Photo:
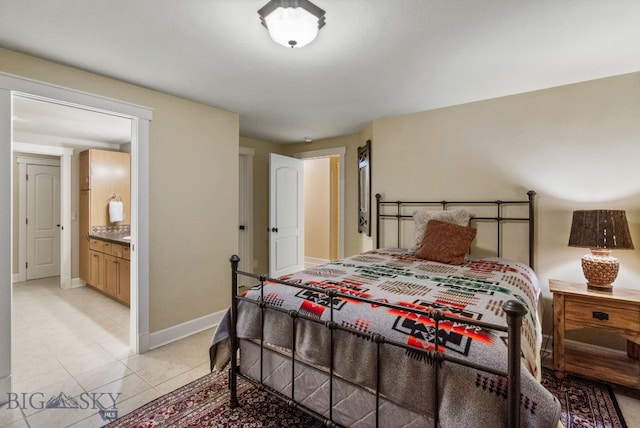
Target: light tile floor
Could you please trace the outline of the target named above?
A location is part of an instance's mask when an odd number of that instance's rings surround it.
[[[208,373],[208,348],[213,330],[208,330],[140,355],[131,354],[128,343],[129,309],[87,287],[64,290],[59,289],[59,278],[46,279],[13,284],[13,336],[12,357],[14,390],[18,395],[14,401],[0,407],[0,428],[56,428],[61,427],[88,428],[99,427],[107,423],[99,417],[98,409],[40,409],[42,401],[62,392],[71,397],[88,396],[87,393],[121,394],[117,400],[118,415],[122,416],[156,398]],[[616,387],[616,396],[629,427],[640,428],[640,391]],[[104,404],[109,404],[109,396],[103,396]]]
[[[119,417],[209,372],[208,348],[213,330],[208,330],[140,355],[132,354],[129,348],[129,309],[87,287],[64,290],[59,288],[59,278],[56,277],[13,284],[13,333],[12,356],[13,390],[17,395],[7,404],[0,407],[0,427],[5,428],[55,428],[59,427],[90,428],[103,426],[108,422],[101,418],[89,399],[92,393],[104,393],[100,401],[108,409],[111,398],[107,394],[119,394],[116,405]],[[62,392],[67,396],[77,398],[82,409],[43,409],[42,402]]]

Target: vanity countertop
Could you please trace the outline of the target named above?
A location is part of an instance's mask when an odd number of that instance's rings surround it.
[[[89,235],[89,239],[96,239],[118,244],[128,246],[130,246],[130,235],[126,233],[120,232],[95,232]],[[123,238],[128,237],[128,240]]]

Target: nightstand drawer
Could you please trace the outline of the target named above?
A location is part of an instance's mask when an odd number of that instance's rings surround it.
[[[601,304],[596,304],[581,300],[567,299],[565,302],[565,319],[584,323],[592,326],[607,327],[622,329],[633,332],[640,332],[640,312]]]

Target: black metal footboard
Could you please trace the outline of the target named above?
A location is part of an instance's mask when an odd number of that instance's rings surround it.
[[[262,360],[264,352],[264,311],[277,311],[288,314],[291,319],[293,335],[290,353],[291,369],[291,395],[286,396],[265,386],[266,391],[287,402],[289,406],[300,410],[322,421],[328,427],[339,426],[333,419],[333,387],[335,376],[333,352],[334,348],[334,332],[339,330],[347,332],[376,344],[377,351],[375,396],[376,400],[376,427],[380,426],[380,403],[381,397],[380,386],[381,346],[385,344],[421,353],[426,360],[432,363],[433,379],[431,395],[434,409],[433,426],[439,426],[439,370],[444,361],[450,362],[504,377],[508,379],[508,428],[520,427],[521,355],[521,332],[522,318],[527,312],[526,308],[514,299],[502,305],[507,317],[507,327],[473,320],[464,320],[467,325],[508,333],[508,372],[501,371],[438,352],[440,323],[446,320],[461,322],[460,318],[448,316],[438,311],[422,311],[417,309],[386,303],[309,285],[294,283],[238,271],[239,257],[235,255],[230,258],[232,273],[232,292],[230,333],[231,345],[231,367],[229,371],[229,382],[231,393],[230,403],[232,408],[238,406],[237,387],[237,376],[242,376],[251,382],[259,384],[263,381],[262,376]],[[335,298],[344,298],[413,313],[431,318],[434,322],[436,331],[435,337],[434,350],[422,350],[386,338],[379,334],[367,334],[335,323],[333,302]],[[328,368],[329,384],[329,417],[324,416],[295,401],[296,333],[296,323],[299,318],[321,324],[329,330],[330,344],[330,363]],[[279,307],[271,305],[265,301],[263,287],[258,301],[238,296],[238,275],[250,277],[260,281],[261,286],[268,282],[279,283],[302,289],[323,293],[329,297],[330,320],[325,322],[296,311],[285,310]],[[237,358],[239,345],[236,330],[236,324],[238,317],[238,305],[240,301],[250,302],[260,308],[262,316],[262,324],[260,341],[261,353],[260,379],[256,380],[246,377],[240,373]]]

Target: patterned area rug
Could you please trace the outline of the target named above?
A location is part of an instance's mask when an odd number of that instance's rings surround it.
[[[239,377],[238,395],[241,406],[232,410],[229,406],[229,396],[227,376],[225,372],[209,374],[145,405],[125,416],[109,424],[107,428],[171,428],[196,427],[245,428],[271,427],[320,428],[322,424],[308,416],[293,410],[277,399]],[[551,370],[544,369],[542,384],[558,398],[562,406],[562,422],[566,428],[627,428],[612,390],[608,385],[569,376],[562,382],[556,382]]]
[[[610,386],[606,384],[591,381],[568,375],[562,382],[558,382],[553,375],[553,371],[545,368],[543,372],[542,383],[549,391],[559,399],[562,409],[561,420],[565,428],[627,428],[627,425],[621,413],[615,396]]]
[[[267,428],[293,427],[298,428],[320,428],[322,424],[309,416],[291,409],[287,405],[243,379],[238,378],[238,398],[241,406],[233,409],[229,408],[229,395],[227,373],[226,371],[219,373],[211,373],[153,401],[110,423],[105,427],[112,428],[181,428],[185,427],[252,428],[262,427]]]

